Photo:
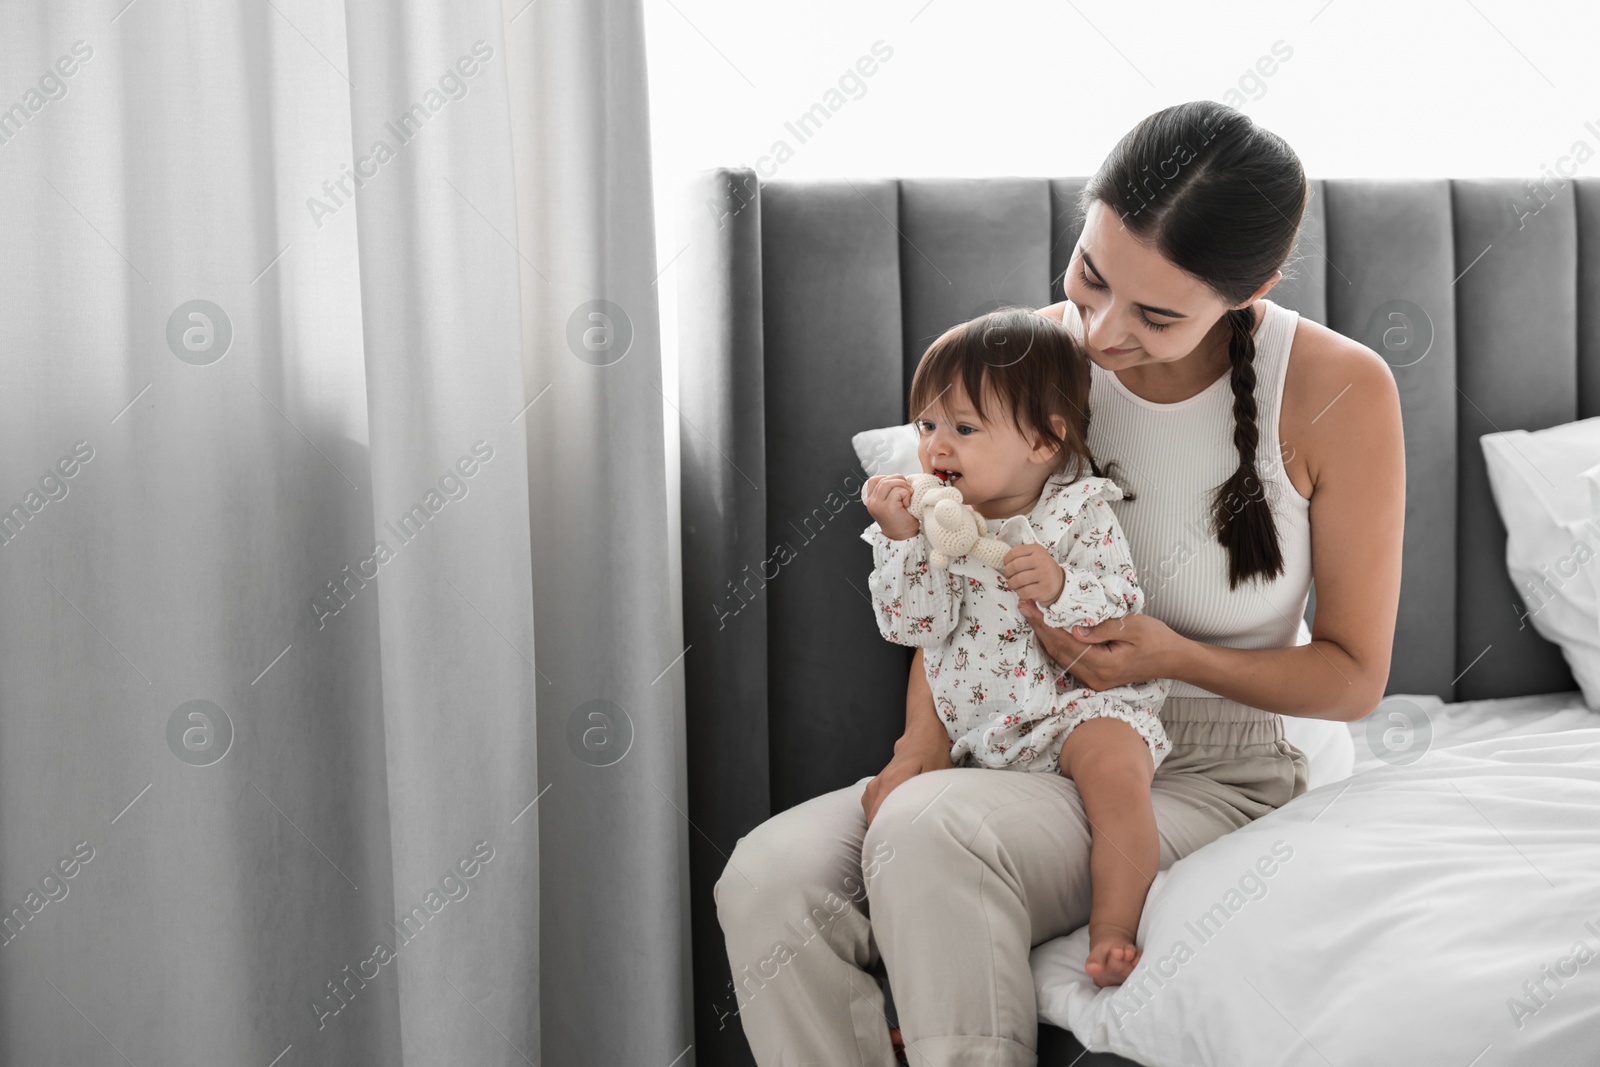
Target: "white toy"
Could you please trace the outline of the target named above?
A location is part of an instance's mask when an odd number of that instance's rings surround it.
[[[999,570],[1011,546],[1004,541],[988,535],[988,528],[983,516],[964,504],[960,490],[947,484],[935,474],[915,473],[908,476],[913,492],[908,511],[918,519],[931,547],[930,566],[946,570],[952,558],[967,555]]]

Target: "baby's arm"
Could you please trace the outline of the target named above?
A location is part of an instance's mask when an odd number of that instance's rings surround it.
[[[1062,563],[1066,578],[1060,598],[1040,610],[1049,625],[1060,628],[1089,625],[1145,610],[1146,595],[1138,583],[1123,530],[1111,509],[1102,500],[1091,498],[1080,509],[1065,533],[1053,547],[1053,556]],[[1172,678],[1153,678],[1094,692],[1081,692],[1069,699],[1067,711],[1080,716],[1110,715],[1128,722],[1146,741],[1158,766],[1170,747],[1156,713],[1172,689]]]
[[[1049,605],[1039,604],[1045,622],[1052,627],[1092,626],[1108,619],[1143,611],[1146,596],[1138,583],[1125,535],[1113,511],[1101,498],[1091,498],[1082,506],[1062,537],[1052,547],[1052,556],[1066,572],[1061,595]]]
[[[959,623],[962,603],[961,578],[947,570],[933,568],[929,562],[930,547],[926,537],[920,532],[908,538],[896,540],[886,536],[875,521],[860,537],[873,546],[874,565],[868,583],[880,634],[891,642],[916,647],[931,647],[942,643]]]

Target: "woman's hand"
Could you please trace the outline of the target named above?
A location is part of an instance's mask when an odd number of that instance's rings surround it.
[[[1093,627],[1074,626],[1070,630],[1049,626],[1035,600],[1020,600],[1019,607],[1047,654],[1085,686],[1096,691],[1157,678],[1176,677],[1177,664],[1186,641],[1160,620],[1146,614],[1129,614],[1105,621]]]
[[[869,826],[882,802],[894,788],[909,778],[928,771],[951,768],[953,765],[949,757],[950,743],[942,728],[937,736],[915,737],[909,735],[897,741],[893,758],[883,771],[868,783],[862,795],[862,806]]]

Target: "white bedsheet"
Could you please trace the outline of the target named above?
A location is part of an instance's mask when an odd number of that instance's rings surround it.
[[[1073,1031],[1091,1051],[1111,1051],[1153,1067],[1410,1064],[1600,1064],[1600,718],[1573,693],[1453,705],[1415,696],[1431,734],[1427,753],[1398,766],[1374,755],[1363,724],[1350,724],[1357,748],[1356,774],[1313,789],[1282,808],[1206,846],[1157,875],[1138,931],[1145,955],[1127,984],[1099,991],[1083,971],[1087,929],[1040,945],[1031,954],[1041,1019]]]
[[[1429,695],[1388,696],[1384,702],[1405,700],[1420,708],[1426,716],[1431,733],[1431,748],[1447,747],[1490,739],[1600,727],[1600,714],[1586,708],[1580,691],[1446,704],[1437,697]],[[1370,744],[1370,738],[1374,731],[1369,724],[1376,715],[1360,722],[1348,724],[1355,750],[1353,773],[1383,765]]]

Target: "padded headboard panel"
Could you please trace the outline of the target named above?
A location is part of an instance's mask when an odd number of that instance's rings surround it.
[[[689,641],[725,642],[728,627],[765,620],[765,709],[742,712],[768,722],[776,809],[873,766],[901,726],[902,650],[883,643],[863,602],[871,551],[856,536],[871,519],[851,494],[864,477],[848,444],[853,432],[908,419],[905,393],[925,344],[951,324],[1002,304],[1042,305],[1062,298],[1061,277],[1078,235],[1074,204],[1085,179],[890,180],[760,184],[749,170],[700,174],[691,197],[691,253],[684,254],[682,380],[685,559],[716,563],[684,581]],[[1382,352],[1386,309],[1400,304],[1431,343],[1425,353],[1390,354],[1404,409],[1408,491],[1403,587],[1389,690],[1465,700],[1575,688],[1558,650],[1518,622],[1520,601],[1504,570],[1504,530],[1491,499],[1478,437],[1494,430],[1543,427],[1600,413],[1600,178],[1571,182],[1544,205],[1514,180],[1347,180],[1316,181],[1290,277],[1271,298]],[[748,513],[733,514],[735,466],[750,475]],[[707,676],[706,699],[727,695],[728,674]],[[742,411],[713,411],[733,385]],[[841,736],[875,747],[838,746]],[[745,434],[714,435],[744,423]],[[700,413],[715,427],[689,424]]]

